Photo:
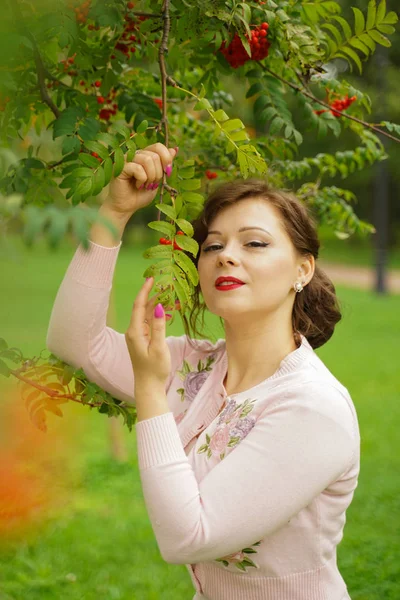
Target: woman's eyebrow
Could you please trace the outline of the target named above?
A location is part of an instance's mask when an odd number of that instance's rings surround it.
[[[252,226],[248,227],[242,227],[237,231],[240,232],[250,230],[259,230],[263,231],[272,237],[273,237],[271,233],[263,228],[255,226]],[[209,232],[208,230],[208,235],[213,234],[217,234],[221,235],[221,232],[216,230],[210,230]]]

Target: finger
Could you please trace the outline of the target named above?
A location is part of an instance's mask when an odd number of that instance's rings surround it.
[[[162,165],[163,171],[166,172],[166,168],[170,165],[172,166],[173,159],[176,157],[177,151],[173,148],[168,148],[163,144],[159,142],[151,145],[145,149],[156,152],[160,157]]]
[[[144,150],[134,156],[134,161],[142,166],[146,173],[147,179],[147,184],[154,183],[156,172],[153,159],[149,153]]]
[[[154,317],[152,322],[151,337],[149,349],[163,349],[165,342],[165,332],[166,328],[165,325],[166,321],[165,314],[162,304],[158,303],[154,310]]]
[[[147,178],[147,173],[142,165],[135,162],[127,162],[124,166],[123,170],[119,176],[120,179],[129,179],[133,177],[138,181],[145,182]]]
[[[143,324],[146,318],[146,308],[150,291],[153,284],[153,277],[151,277],[146,279],[135,299],[131,316],[131,319],[129,327],[129,331],[135,334],[140,334],[141,336],[145,336],[145,332],[143,330]]]
[[[163,176],[163,165],[160,157],[158,153],[151,151],[149,151],[149,155],[152,157],[155,170],[155,178],[156,182],[162,180]]]

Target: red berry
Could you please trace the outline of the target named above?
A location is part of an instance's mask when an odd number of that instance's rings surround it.
[[[96,152],[91,152],[91,155],[95,157],[96,158],[100,157],[99,156]]]
[[[166,238],[162,237],[159,239],[159,243],[162,245],[166,245],[166,241],[167,242]]]
[[[266,30],[270,29],[269,28],[269,24],[267,22],[263,22],[261,25],[261,29]]]
[[[98,96],[97,98],[97,102],[100,104],[104,104],[105,100],[103,96]]]
[[[267,36],[267,30],[263,29],[260,32],[260,37],[263,38]]]
[[[101,81],[97,80],[97,82],[96,80],[94,84],[98,89],[101,85]]]
[[[127,7],[129,9],[133,9],[134,7],[134,3],[132,2],[128,2]]]
[[[85,81],[83,80],[81,80],[80,83],[80,85],[83,85],[81,86],[85,85]]]
[[[180,231],[179,232],[178,230],[177,235],[185,235],[184,232]]]

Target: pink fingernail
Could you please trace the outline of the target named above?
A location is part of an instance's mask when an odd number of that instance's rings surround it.
[[[140,190],[144,188],[145,184],[142,184],[138,189]]]
[[[179,146],[175,147],[176,155],[177,155],[179,151],[179,147],[177,147]]]
[[[155,308],[154,312],[154,316],[157,318],[161,318],[165,315],[163,307],[161,303],[158,303]]]
[[[172,170],[172,164],[168,165],[164,168],[165,172],[168,178],[171,174]]]
[[[166,316],[165,314],[167,320],[168,320],[172,318],[172,315],[171,315],[167,313],[166,312]]]
[[[154,190],[158,188],[159,184],[160,183],[156,183],[156,182],[152,184],[152,189]]]

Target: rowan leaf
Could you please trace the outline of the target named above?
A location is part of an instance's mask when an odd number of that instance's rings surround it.
[[[115,149],[114,158],[114,170],[113,174],[115,178],[119,176],[123,170],[124,169],[125,161],[124,155],[121,148],[119,147]]]

